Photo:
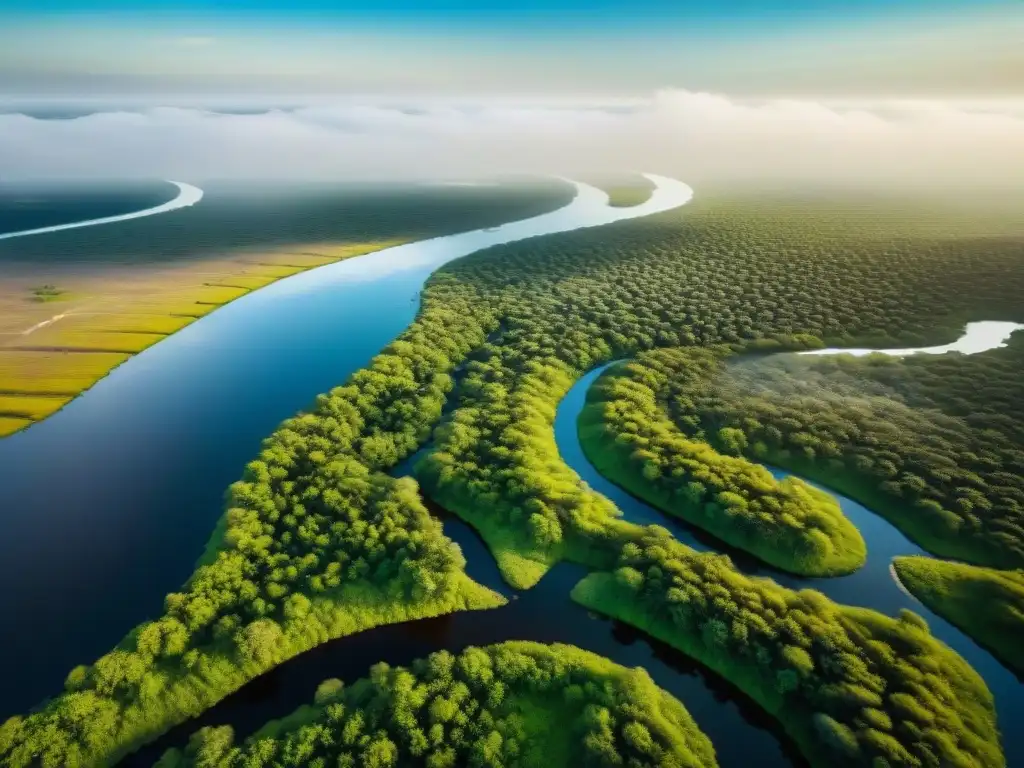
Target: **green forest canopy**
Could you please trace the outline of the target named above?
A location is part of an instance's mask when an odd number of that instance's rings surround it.
[[[569,766],[655,768],[714,768],[717,764],[711,743],[677,700],[655,686],[643,668],[627,669],[572,646],[511,642],[483,648],[470,648],[455,656],[443,650],[404,668],[381,663],[372,668],[369,677],[346,687],[338,680],[326,680],[318,690],[315,702],[283,721],[270,724],[241,745],[235,746],[230,728],[206,728],[195,734],[184,754],[174,751],[164,755],[157,768],[250,768],[302,766],[313,768],[387,768],[410,765],[443,768],[466,766],[493,768]]]
[[[1000,747],[993,700],[983,680],[962,658],[931,636],[923,618],[905,610],[897,620],[870,610],[837,605],[815,590],[795,592],[764,578],[751,578],[736,571],[724,555],[694,552],[672,538],[666,530],[649,527],[641,541],[624,545],[614,571],[591,574],[573,589],[573,598],[585,606],[638,627],[720,672],[779,720],[813,767],[888,766],[1001,768],[1005,763]]]
[[[720,452],[698,436],[689,436],[668,417],[668,401],[680,388],[697,386],[714,371],[723,350],[670,348],[642,353],[634,361],[608,369],[592,386],[579,419],[580,440],[589,459],[600,472],[635,495],[716,535],[731,546],[741,548],[780,568],[803,575],[832,575],[854,571],[866,561],[866,546],[855,526],[845,518],[835,498],[792,476],[777,481],[766,468],[738,455],[745,444],[743,432],[729,427],[718,433]]]
[[[617,520],[614,506],[587,488],[559,457],[551,429],[557,402],[581,373],[599,362],[657,347],[760,343],[780,345],[803,333],[838,343],[941,343],[954,337],[968,318],[1020,320],[1024,243],[1019,237],[950,236],[932,224],[918,226],[873,215],[870,207],[825,202],[809,207],[736,199],[699,199],[684,211],[487,250],[442,269],[430,280],[417,321],[365,369],[275,432],[230,494],[228,508],[202,567],[180,593],[168,597],[166,616],[143,625],[96,664],[71,671],[65,692],[36,712],[0,726],[0,757],[10,766],[103,764],[203,708],[276,662],[330,638],[388,621],[498,603],[497,597],[466,580],[459,555],[422,507],[413,485],[382,474],[426,440],[452,392],[454,371],[465,363],[465,377],[454,392],[458,400],[418,473],[431,493],[482,530],[510,581],[526,587],[563,556],[611,570],[629,546],[643,548],[652,532]],[[921,685],[947,711],[947,688],[959,692],[964,708],[940,723],[939,740],[961,718],[987,740],[987,747],[963,741],[932,748],[944,755],[973,754],[996,766],[997,738],[988,721],[984,689],[960,666],[944,657]],[[919,626],[910,644],[894,640],[891,657],[879,647],[895,686],[910,686],[918,662],[927,665],[934,648]],[[766,632],[799,631],[811,645],[835,631],[832,620],[798,629],[775,613]],[[896,751],[878,715],[860,750]],[[906,728],[894,737],[903,750],[924,750],[932,741]],[[818,594],[799,595],[827,616],[841,610]],[[717,561],[726,581],[739,577],[724,560]],[[860,705],[879,696],[845,691]],[[858,625],[885,621],[866,611]],[[805,657],[794,651],[790,663],[805,667]]]

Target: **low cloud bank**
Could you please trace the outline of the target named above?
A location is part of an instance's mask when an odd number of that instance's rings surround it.
[[[680,175],[688,180],[803,181],[814,183],[880,183],[884,185],[953,185],[1019,188],[1024,178],[1024,101],[975,102],[897,101],[823,102],[797,99],[746,101],[705,93],[667,90],[629,106],[525,106],[482,102],[474,106],[421,103],[402,108],[365,103],[319,104],[297,109],[238,115],[188,107],[101,112],[71,119],[49,120],[18,114],[0,114],[0,177],[166,177],[197,181],[208,178],[444,179],[511,173],[570,173],[645,170]]]

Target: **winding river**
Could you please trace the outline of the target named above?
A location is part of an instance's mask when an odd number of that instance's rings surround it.
[[[156,215],[188,207],[198,203],[202,200],[204,192],[198,187],[183,182],[167,181],[178,189],[178,194],[172,199],[159,205],[144,209],[127,213],[25,230],[4,233],[0,233],[0,240],[50,233],[79,228],[103,225]]]
[[[578,183],[575,201],[559,211],[503,226],[402,246],[297,275],[245,296],[133,358],[56,416],[0,443],[0,506],[5,514],[0,545],[0,579],[20,584],[29,572],[34,588],[7,591],[27,596],[3,631],[8,690],[18,688],[20,710],[57,689],[66,670],[107,650],[135,622],[158,611],[160,598],[185,579],[221,508],[210,505],[209,487],[226,485],[218,474],[203,476],[209,465],[236,471],[282,416],[271,404],[307,397],[311,380],[323,389],[342,381],[405,328],[415,315],[417,294],[430,273],[449,260],[491,245],[658,212],[686,203],[693,192],[681,182],[651,176],[657,188],[650,201],[634,209],[611,209],[603,192]],[[310,700],[317,684],[326,677],[358,678],[376,663],[403,664],[434,651],[515,639],[572,643],[628,666],[643,666],[660,686],[680,698],[714,744],[722,767],[800,765],[801,761],[774,724],[741,693],[685,656],[619,623],[591,615],[571,601],[568,593],[586,571],[572,564],[558,564],[534,589],[513,595],[503,583],[492,556],[471,528],[437,508],[447,534],[463,547],[470,577],[511,597],[506,607],[384,627],[328,643],[287,662],[123,762],[127,765],[151,765],[166,747],[183,744],[198,725],[231,723],[240,737]],[[772,577],[792,588],[815,587],[839,602],[867,606],[891,615],[906,606],[926,616],[934,634],[960,653],[982,674],[995,696],[1009,765],[1024,765],[1024,736],[1010,731],[1013,723],[1024,722],[1024,687],[988,653],[902,592],[888,568],[893,555],[924,553],[888,523],[850,499],[834,494],[868,543],[869,562],[854,575],[832,579],[803,579],[772,571],[732,552],[738,568]],[[582,454],[575,425],[588,389],[605,365],[581,377],[559,405],[554,430],[562,457],[593,489],[609,497],[630,521],[666,525],[684,542],[700,550],[722,548],[709,537],[649,507],[600,476]],[[42,520],[31,499],[44,496],[50,500]],[[126,515],[124,498],[144,507]],[[20,618],[39,622],[26,632]],[[168,470],[167,464],[188,467],[186,473]],[[47,571],[39,562],[61,564]],[[407,461],[394,474],[408,472]],[[91,578],[76,578],[83,568]]]
[[[954,626],[931,611],[907,592],[898,581],[891,567],[892,558],[903,555],[931,556],[883,518],[856,501],[815,483],[837,499],[845,515],[860,531],[867,545],[867,560],[864,566],[851,575],[828,578],[804,578],[772,569],[745,553],[733,550],[705,532],[667,515],[634,497],[599,474],[586,458],[578,439],[576,421],[584,405],[589,387],[613,362],[590,371],[577,382],[559,405],[555,423],[556,438],[562,457],[592,489],[612,500],[622,511],[625,519],[642,524],[658,524],[670,529],[679,540],[700,551],[727,551],[738,568],[752,575],[767,576],[792,589],[814,588],[838,603],[867,607],[895,617],[902,608],[913,610],[927,619],[932,634],[965,658],[985,680],[994,697],[1008,766],[1024,765],[1024,735],[1012,729],[1013,724],[1024,722],[1024,685],[990,653]],[[1005,338],[990,334],[987,349],[1000,347]],[[775,478],[781,479],[792,473],[768,466]],[[931,348],[900,350],[909,355]],[[970,324],[961,339],[970,335]],[[844,349],[834,349],[832,353],[846,353]]]
[[[656,191],[647,203],[632,210],[610,208],[602,191],[579,183],[571,203],[549,213],[499,226],[411,243],[308,271],[243,296],[135,356],[53,416],[0,442],[0,582],[12,586],[0,592],[0,680],[0,722],[61,689],[66,672],[105,653],[141,620],[160,614],[164,596],[186,581],[222,510],[223,493],[278,423],[363,366],[413,321],[424,282],[441,264],[489,246],[664,211],[688,202],[693,190],[679,181],[655,176]]]

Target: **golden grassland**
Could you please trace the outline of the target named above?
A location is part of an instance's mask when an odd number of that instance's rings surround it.
[[[52,414],[128,358],[230,301],[285,277],[320,266],[403,243],[400,238],[355,243],[314,243],[268,251],[243,252],[170,264],[116,265],[64,264],[42,268],[19,266],[0,266],[0,437],[7,436]],[[54,286],[61,293],[41,301],[37,291],[42,286]]]

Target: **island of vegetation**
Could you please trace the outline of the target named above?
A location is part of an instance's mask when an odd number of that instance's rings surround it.
[[[608,195],[609,200],[608,204],[613,207],[631,207],[643,204],[649,200],[653,191],[653,183],[641,174],[619,174],[595,179],[593,183],[603,189]]]
[[[993,700],[984,682],[964,660],[931,636],[924,619],[906,610],[896,620],[873,611],[837,605],[816,591],[790,591],[767,579],[746,577],[735,570],[725,555],[696,553],[673,539],[667,530],[649,527],[640,543],[624,545],[615,571],[591,574],[576,586],[572,597],[583,605],[637,627],[693,657],[733,682],[780,722],[812,766],[905,766],[999,768],[1006,763],[1000,748]]]
[[[819,576],[849,573],[866,561],[866,546],[855,526],[846,519],[834,498],[792,476],[778,482],[765,468],[738,455],[745,444],[744,432],[727,426],[718,431],[716,443],[726,452],[721,453],[708,443],[687,435],[671,420],[670,411],[678,406],[677,400],[713,373],[722,351],[697,348],[686,350],[670,348],[642,353],[632,362],[611,367],[590,389],[586,406],[579,417],[579,436],[586,455],[598,471],[628,491],[659,508],[707,530],[731,546],[748,551],[771,565],[800,575]]]
[[[711,743],[677,700],[655,686],[643,669],[627,669],[571,646],[510,642],[483,648],[469,648],[456,656],[443,651],[413,663],[409,669],[377,664],[367,678],[345,687],[340,680],[325,680],[317,690],[315,702],[281,721],[271,723],[241,745],[235,745],[230,727],[203,729],[195,734],[185,752],[170,751],[159,761],[158,768],[333,766],[340,768],[387,768],[410,765],[443,768],[470,766],[481,768],[547,768],[559,766],[658,768],[714,768],[717,764]]]
[[[910,592],[932,610],[990,649],[999,660],[1024,680],[1024,654],[1021,649],[1021,639],[1024,635],[1024,570],[1004,571],[923,557],[897,557],[893,564],[900,581]]]
[[[303,271],[415,240],[500,224],[550,211],[569,201],[569,186],[537,184],[468,191],[459,189],[419,191],[328,189],[303,189],[286,202],[268,195],[266,201],[215,187],[200,205],[168,215],[67,232],[21,238],[0,245],[0,439],[51,415],[127,359],[214,310],[254,290]]]

